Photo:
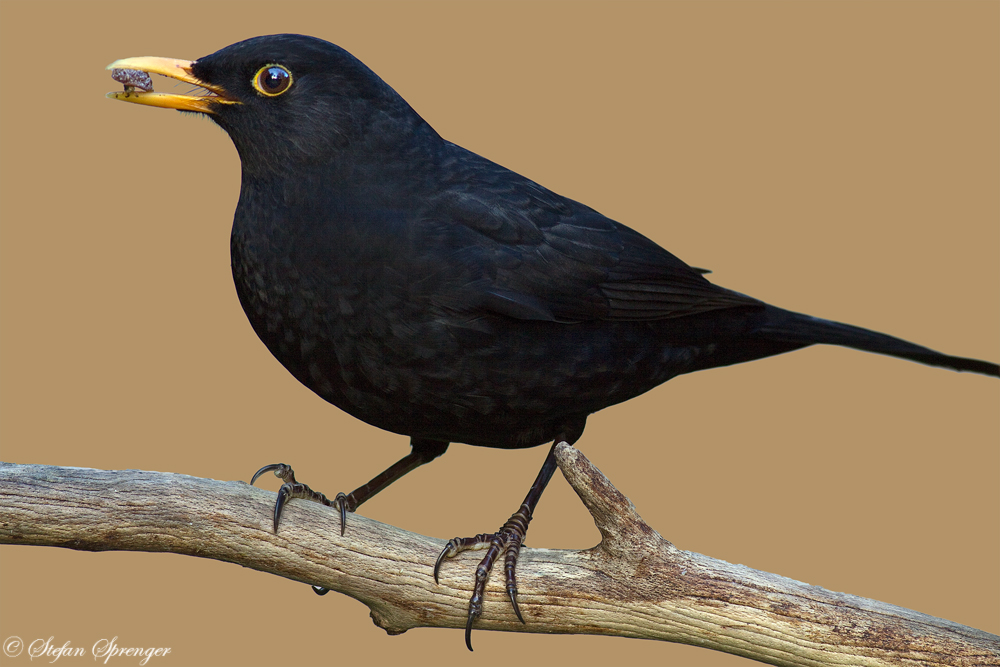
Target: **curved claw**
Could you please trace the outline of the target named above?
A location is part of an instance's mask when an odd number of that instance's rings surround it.
[[[523,542],[522,543],[523,535],[511,535],[511,540],[507,545],[507,549],[505,555],[505,565],[506,589],[516,615],[522,624],[526,624],[525,623],[517,602],[517,594],[516,569],[517,561]]]
[[[279,463],[277,464],[270,464],[263,467],[258,470],[253,476],[251,480],[250,485],[254,485],[256,480],[263,474],[267,472],[274,471],[278,471],[287,468],[286,464]],[[276,475],[280,477],[282,475]]]
[[[465,633],[465,639],[468,650],[472,653],[473,649],[471,642],[471,635],[474,616],[471,610],[470,610]]]
[[[447,551],[447,547],[441,551],[437,558],[434,566],[433,575],[435,584],[439,584],[439,570],[442,563],[445,557]]]
[[[438,576],[440,567],[445,559],[456,554],[457,552],[455,543],[458,538],[454,540],[450,540],[439,554],[435,563],[433,572],[435,583],[438,584],[439,580]]]
[[[348,498],[342,491],[336,496],[335,501],[339,507],[341,522],[341,536],[344,536],[346,524],[347,504]]]
[[[277,533],[281,514],[284,506],[290,494],[288,487],[284,485],[279,490],[274,509],[273,528],[275,533]]]
[[[330,589],[318,586],[313,585],[311,588],[317,595],[322,596],[328,593]]]
[[[522,624],[527,625],[520,611],[519,606],[516,599],[517,593],[516,587],[508,587],[507,591],[509,598],[511,602],[516,615]]]

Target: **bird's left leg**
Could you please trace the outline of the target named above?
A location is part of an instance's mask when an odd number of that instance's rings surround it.
[[[441,441],[418,438],[411,438],[411,452],[368,482],[348,494],[338,493],[332,502],[322,493],[313,490],[307,485],[297,482],[291,467],[282,463],[265,465],[252,476],[251,485],[264,473],[271,471],[284,482],[279,491],[274,510],[274,530],[277,534],[281,514],[286,501],[294,498],[305,499],[331,507],[339,508],[341,517],[341,536],[345,531],[347,512],[353,512],[362,504],[412,470],[435,459],[447,450],[449,443]]]
[[[284,482],[279,490],[274,510],[274,531],[277,532],[281,514],[286,501],[295,498],[304,499],[339,509],[341,517],[341,536],[345,531],[347,511],[353,512],[363,503],[412,470],[435,459],[447,450],[449,443],[435,440],[411,438],[411,452],[368,482],[348,494],[338,493],[332,502],[323,493],[315,491],[305,484],[296,481],[293,469],[289,465],[282,463],[264,466],[253,475],[250,485],[253,485],[257,478],[270,470]],[[313,584],[312,589],[319,595],[325,595],[330,590]]]
[[[500,554],[504,553],[507,592],[518,619],[524,623],[517,601],[517,589],[515,571],[517,558],[534,511],[540,497],[556,469],[555,445],[567,439],[562,437],[556,439],[523,503],[498,532],[491,534],[481,534],[467,538],[455,538],[449,541],[438,557],[434,569],[434,578],[437,583],[439,570],[443,560],[468,550],[487,549],[486,555],[477,567],[474,587],[470,602],[465,636],[467,647],[471,651],[471,632],[474,621],[481,616],[486,584],[490,572]]]

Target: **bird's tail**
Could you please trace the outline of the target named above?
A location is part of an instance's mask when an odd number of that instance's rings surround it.
[[[821,344],[837,345],[906,359],[930,365],[1000,377],[1000,368],[997,364],[975,359],[951,356],[891,336],[854,326],[817,318],[768,306],[768,315],[765,322],[757,331],[765,340],[780,344],[787,344],[794,347]]]

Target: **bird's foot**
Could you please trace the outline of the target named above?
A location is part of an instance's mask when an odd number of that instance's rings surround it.
[[[271,471],[284,482],[279,490],[274,510],[273,524],[275,533],[277,533],[281,514],[287,501],[294,498],[304,499],[330,507],[339,509],[341,521],[341,535],[344,535],[346,523],[346,515],[349,510],[353,512],[354,507],[350,507],[348,495],[339,492],[333,501],[329,500],[325,494],[313,490],[308,486],[296,481],[293,469],[286,464],[281,463],[264,466],[254,474],[250,483],[252,485],[264,473]],[[317,590],[318,595],[324,594]]]
[[[504,553],[504,566],[507,593],[518,619],[524,623],[517,601],[516,563],[531,517],[531,508],[525,502],[511,517],[500,530],[493,534],[481,534],[468,538],[455,538],[449,541],[437,558],[434,569],[434,577],[437,584],[439,570],[444,560],[466,551],[486,549],[486,555],[477,567],[475,583],[470,601],[465,636],[467,647],[471,651],[471,632],[474,621],[481,617],[486,584],[490,573],[500,554]]]

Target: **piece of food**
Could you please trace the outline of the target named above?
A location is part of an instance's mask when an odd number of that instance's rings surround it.
[[[146,92],[153,92],[153,87],[151,77],[145,72],[139,70],[127,69],[112,69],[112,79],[123,84],[126,92],[131,92],[136,89]]]

